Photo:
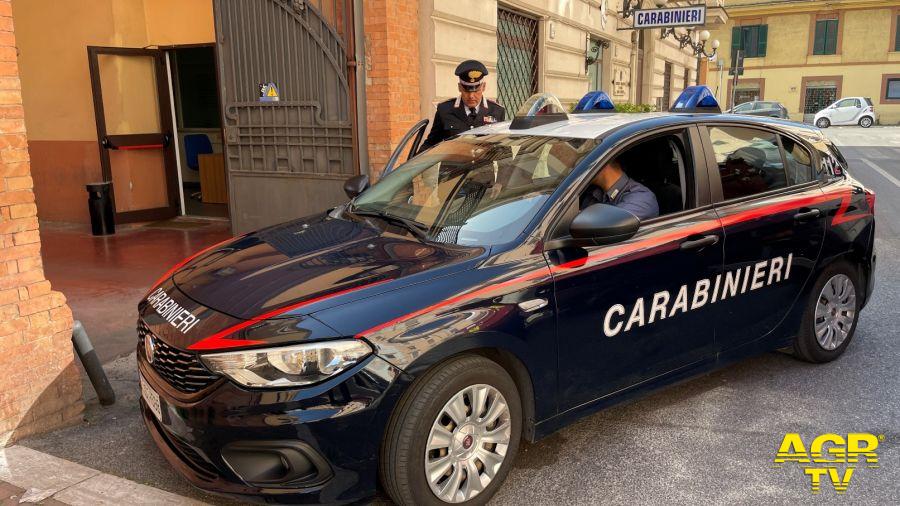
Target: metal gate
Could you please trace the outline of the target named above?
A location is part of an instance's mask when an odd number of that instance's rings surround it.
[[[804,119],[805,122],[812,122],[816,113],[837,100],[837,88],[836,84],[826,83],[812,83],[806,85],[805,92],[805,98],[803,107]]]
[[[342,187],[344,179],[359,173],[355,147],[356,125],[352,4],[350,0],[308,2],[300,0],[260,0],[252,1],[214,0],[218,66],[222,98],[226,169],[228,173],[230,208],[233,232],[239,233],[318,212],[346,200]]]
[[[500,7],[498,11],[498,25],[497,32],[498,54],[497,68],[498,74],[498,101],[506,108],[508,117],[512,117],[520,106],[532,95],[537,92],[538,60],[538,20]]]

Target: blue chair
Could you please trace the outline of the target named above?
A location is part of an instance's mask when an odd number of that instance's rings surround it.
[[[209,137],[205,134],[190,134],[184,136],[185,155],[188,167],[193,170],[199,171],[199,162],[198,155],[203,154],[209,154],[214,152]],[[195,200],[202,200],[202,195],[200,191],[196,191],[191,193],[190,197]]]
[[[194,170],[199,170],[199,166],[198,155],[203,154],[209,154],[213,153],[213,148],[209,137],[205,134],[190,134],[184,136],[185,153],[188,167]]]

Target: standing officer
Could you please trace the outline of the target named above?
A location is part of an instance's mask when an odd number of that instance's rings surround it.
[[[423,144],[423,149],[436,144],[450,137],[473,128],[488,124],[505,120],[505,109],[497,103],[484,97],[484,93],[486,85],[484,78],[488,73],[487,69],[481,62],[474,60],[468,60],[461,63],[455,70],[455,74],[459,79],[458,86],[460,94],[455,100],[450,99],[437,105],[437,109],[430,133]]]

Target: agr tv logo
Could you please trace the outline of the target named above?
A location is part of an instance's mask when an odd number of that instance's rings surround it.
[[[870,468],[879,468],[877,450],[880,441],[884,441],[884,436],[865,433],[848,433],[846,439],[838,434],[823,434],[816,437],[811,441],[808,452],[800,435],[796,433],[788,433],[783,438],[774,462],[776,467],[782,467],[782,464],[796,462],[810,480],[812,494],[819,493],[822,481],[828,479],[837,493],[842,494],[848,489],[855,470],[864,466]]]

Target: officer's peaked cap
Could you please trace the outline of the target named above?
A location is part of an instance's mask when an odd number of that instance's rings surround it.
[[[464,85],[476,85],[481,83],[484,76],[488,75],[488,70],[480,61],[474,60],[465,60],[456,67],[455,73],[459,78],[460,83]]]

